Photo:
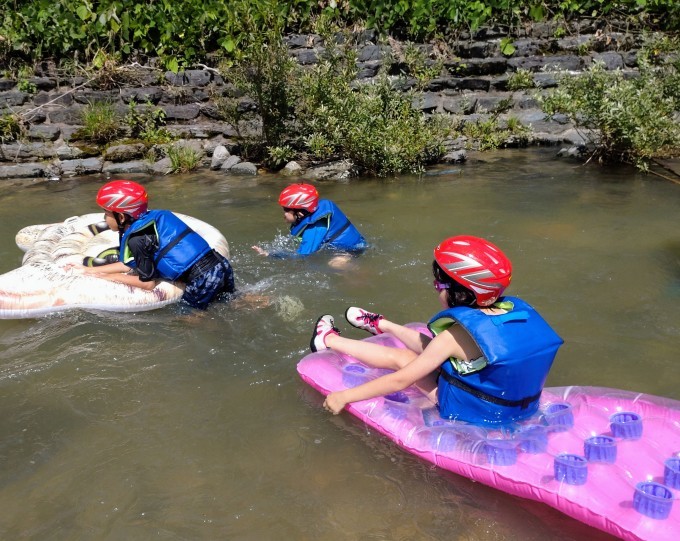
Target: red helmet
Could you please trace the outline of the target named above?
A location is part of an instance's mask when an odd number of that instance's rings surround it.
[[[300,183],[291,185],[285,188],[281,193],[279,197],[279,205],[286,208],[305,210],[313,212],[317,209],[319,200],[319,195],[315,187],[309,184]]]
[[[135,182],[126,180],[116,180],[108,183],[101,187],[96,198],[97,204],[104,209],[109,211],[127,214],[136,219],[146,213],[148,206],[148,196],[146,191],[142,186]]]
[[[458,283],[471,290],[475,294],[477,305],[482,306],[488,306],[494,303],[511,283],[512,266],[510,261],[500,249],[488,241],[478,237],[464,235],[451,237],[440,243],[434,250],[434,258],[444,272]]]

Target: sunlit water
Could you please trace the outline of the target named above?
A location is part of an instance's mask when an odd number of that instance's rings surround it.
[[[565,339],[547,385],[600,385],[680,398],[677,363],[680,346],[680,238],[678,234],[679,187],[626,169],[605,170],[552,159],[554,150],[487,154],[449,174],[319,184],[321,195],[337,201],[373,245],[346,270],[329,269],[327,255],[317,255],[301,261],[260,258],[250,247],[257,243],[283,242],[286,229],[276,200],[288,180],[278,177],[234,178],[206,172],[182,177],[143,178],[154,208],[168,208],[203,219],[221,229],[230,242],[238,289],[267,297],[268,302],[213,305],[206,313],[188,317],[173,307],[136,314],[69,312],[42,319],[0,322],[0,538],[47,540],[380,540],[576,540],[609,538],[542,505],[525,501],[430,466],[401,450],[348,415],[331,417],[320,408],[321,397],[298,378],[294,365],[307,351],[313,323],[321,313],[332,313],[347,336],[364,337],[345,323],[341,315],[349,304],[378,309],[398,321],[424,321],[438,309],[431,282],[432,247],[447,236],[466,233],[487,237],[502,247],[515,264],[511,292],[533,303]],[[19,228],[95,211],[94,196],[103,178],[0,185],[0,273],[19,267],[22,255],[13,242]]]

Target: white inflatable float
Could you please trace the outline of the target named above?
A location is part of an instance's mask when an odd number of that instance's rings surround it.
[[[103,212],[67,218],[63,223],[35,225],[21,229],[16,236],[16,245],[25,252],[21,267],[0,275],[0,319],[32,318],[75,308],[102,311],[131,312],[151,310],[179,301],[184,290],[174,283],[162,281],[152,290],[148,291],[86,275],[64,268],[68,263],[82,264],[85,260],[93,264],[101,263],[108,254],[117,253],[119,241],[118,233],[106,228]],[[220,231],[205,222],[189,216],[174,213],[203,237],[215,250],[229,258],[228,243]]]

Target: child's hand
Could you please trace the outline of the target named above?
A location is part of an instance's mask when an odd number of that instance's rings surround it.
[[[338,415],[344,408],[347,402],[343,400],[341,396],[341,392],[335,392],[329,394],[326,398],[323,404],[324,409],[330,412],[334,415]]]
[[[74,263],[67,263],[61,266],[61,268],[65,271],[69,271],[81,274],[85,274],[88,267],[86,267],[83,265],[78,264]]]
[[[265,250],[263,249],[259,246],[255,245],[251,248],[255,251],[260,255],[264,256],[268,256],[270,254]]]

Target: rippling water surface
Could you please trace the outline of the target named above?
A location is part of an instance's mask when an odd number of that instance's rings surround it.
[[[680,238],[678,234],[679,187],[626,169],[583,167],[553,159],[554,150],[492,153],[443,175],[319,184],[322,196],[335,200],[369,239],[373,247],[344,270],[330,268],[325,254],[290,261],[261,258],[249,248],[256,243],[285,243],[285,225],[275,200],[288,180],[278,177],[234,178],[208,173],[178,177],[138,178],[149,190],[153,208],[168,208],[203,219],[222,230],[230,243],[238,288],[260,301],[213,305],[207,312],[188,316],[171,307],[137,314],[69,312],[41,319],[0,321],[0,538],[5,539],[68,540],[280,540],[422,540],[576,540],[609,538],[542,505],[524,501],[433,467],[405,453],[347,415],[331,417],[320,408],[321,397],[298,379],[294,365],[307,351],[313,323],[321,313],[333,313],[347,336],[363,337],[341,318],[348,304],[381,310],[397,321],[424,321],[439,308],[431,286],[432,247],[447,236],[465,233],[487,237],[501,246],[514,262],[514,280],[509,292],[526,298],[540,310],[566,340],[547,382],[549,386],[600,385],[680,398],[677,369],[680,346]],[[16,268],[22,261],[13,237],[21,227],[97,211],[93,197],[104,179],[88,178],[58,182],[0,184],[0,273]]]

